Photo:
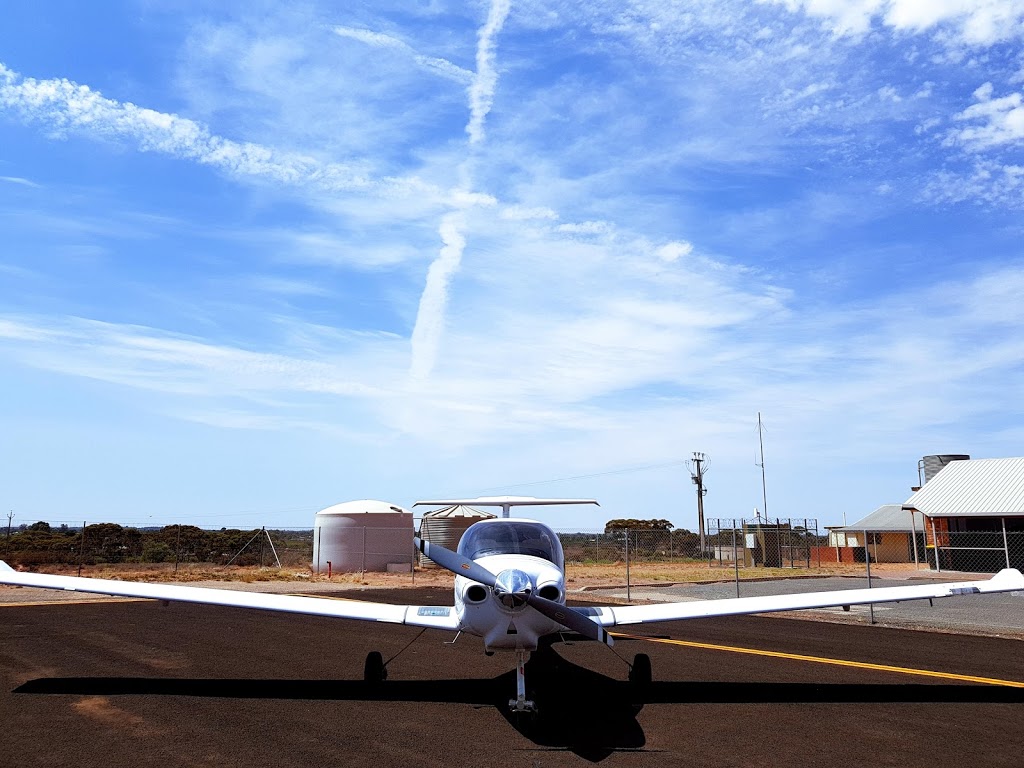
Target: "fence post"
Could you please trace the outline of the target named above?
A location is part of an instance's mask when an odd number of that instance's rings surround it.
[[[322,542],[321,535],[322,537],[322,530],[320,526],[318,526],[315,531],[316,541],[316,572],[318,576],[320,573],[320,553]]]
[[[914,511],[913,509],[909,510],[911,516],[912,532],[913,556],[914,554],[915,569],[919,568],[918,550],[916,540],[916,521]]]
[[[865,531],[863,533],[864,539],[865,561],[866,561],[867,575],[868,589],[872,589],[871,571],[870,566],[871,556],[867,537],[869,532]],[[869,615],[871,625],[875,624],[873,604],[869,603]]]
[[[366,528],[364,525],[362,528],[362,560],[361,573],[365,573],[366,567]]]
[[[733,547],[734,572],[736,591],[736,597],[740,598],[739,573],[737,546],[737,541],[736,520],[733,519],[732,531]]]
[[[936,569],[937,572],[941,572],[939,553],[939,545],[936,533],[934,519],[931,519],[931,524],[933,539],[933,547],[935,559]]]
[[[1002,533],[1004,546],[1004,550],[1006,562],[1006,568],[1010,568],[1010,558],[1009,554],[1007,533],[1005,521],[1005,517],[1001,518],[1002,528]]]
[[[84,564],[85,551],[86,533],[87,521],[83,521],[82,536],[82,544],[80,554],[80,559],[78,571],[78,576],[81,576],[83,564]]]
[[[630,562],[629,539],[629,531],[628,527],[625,531],[625,553],[626,567],[627,589],[627,602],[631,602]]]

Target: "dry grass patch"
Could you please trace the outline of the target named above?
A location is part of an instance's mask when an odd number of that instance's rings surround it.
[[[308,567],[262,568],[255,566],[219,566],[211,564],[180,564],[175,571],[173,564],[108,564],[83,567],[82,576],[129,581],[174,582],[220,581],[229,582],[282,582],[383,587],[437,586],[448,587],[453,584],[453,574],[438,568],[417,568],[415,574],[370,572],[334,573],[329,580],[326,573],[314,574]],[[629,579],[632,584],[696,583],[734,580],[734,570],[730,567],[711,567],[699,562],[679,562],[647,563],[631,563]],[[864,564],[849,565],[832,563],[810,568],[739,568],[739,580],[842,576],[865,577]],[[568,564],[566,570],[569,590],[585,587],[613,586],[626,583],[626,568],[623,562],[600,564]],[[906,564],[872,564],[873,575],[882,576],[905,573],[914,566]],[[68,575],[77,575],[77,566],[41,566],[40,572]]]

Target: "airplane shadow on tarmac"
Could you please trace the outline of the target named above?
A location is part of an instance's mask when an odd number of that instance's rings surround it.
[[[636,717],[646,704],[876,703],[1024,703],[1024,689],[988,685],[756,683],[728,682],[683,682],[655,681],[643,687],[614,679],[572,663],[551,651],[533,655],[527,665],[527,680],[533,684],[528,694],[536,701],[538,713],[522,716],[509,711],[509,699],[515,688],[514,670],[490,679],[367,682],[346,680],[224,679],[109,677],[37,678],[15,688],[14,693],[103,696],[136,695],[272,699],[454,703],[496,707],[510,725],[540,748],[570,751],[594,763],[618,751],[642,751],[647,739]]]

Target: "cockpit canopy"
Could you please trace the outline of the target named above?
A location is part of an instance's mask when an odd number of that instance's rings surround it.
[[[541,558],[553,563],[560,569],[564,569],[564,554],[558,537],[545,524],[529,521],[506,520],[502,519],[478,522],[468,528],[461,538],[458,548],[458,553],[473,560],[489,555],[508,554],[530,555]]]

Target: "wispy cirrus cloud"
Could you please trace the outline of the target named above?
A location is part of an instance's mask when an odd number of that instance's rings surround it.
[[[335,26],[331,30],[340,37],[355,40],[372,47],[396,50],[406,55],[418,66],[426,70],[460,83],[467,84],[471,82],[475,73],[463,68],[444,58],[427,56],[419,53],[403,40],[386,34],[365,29],[342,26]]]
[[[190,119],[107,98],[87,86],[64,79],[39,80],[23,77],[0,63],[0,106],[27,121],[41,123],[56,137],[74,130],[97,138],[133,141],[141,151],[158,152],[212,166],[233,175],[334,192],[353,191],[389,196],[405,196],[413,193],[440,196],[440,192],[416,178],[374,177],[365,163],[324,163],[310,156],[280,151],[253,143],[233,141],[213,134],[204,126]]]
[[[0,181],[27,187],[35,188],[37,189],[43,186],[26,178],[9,176],[0,176]]]

